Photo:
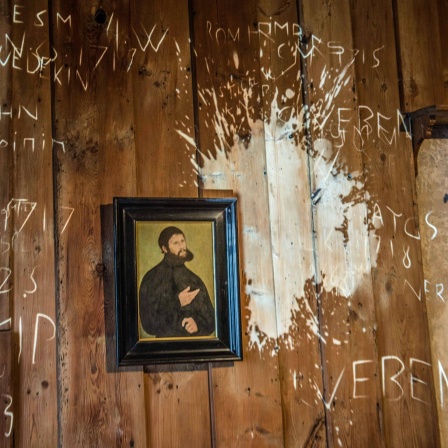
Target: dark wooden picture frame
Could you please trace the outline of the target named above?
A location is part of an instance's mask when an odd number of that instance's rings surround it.
[[[176,198],[114,198],[114,242],[117,362],[119,366],[133,365],[183,363],[216,361],[236,361],[242,359],[241,324],[240,312],[237,225],[237,198],[184,199]],[[213,331],[209,334],[200,333],[197,326],[192,334],[171,333],[160,330],[162,335],[150,334],[143,328],[140,312],[152,319],[153,305],[149,306],[141,287],[143,274],[155,269],[161,283],[170,281],[162,265],[171,253],[167,248],[172,229],[183,235],[190,250],[189,240],[197,241],[192,249],[204,261],[197,261],[208,280],[197,279],[203,287],[194,290],[209,291],[207,298],[197,296],[192,302],[207,301],[208,310],[213,312]],[[189,278],[200,278],[200,272],[195,272],[183,266]],[[149,295],[160,288],[151,284],[143,290]],[[149,252],[158,253],[159,261],[148,262]],[[164,302],[157,297],[157,302],[165,314]],[[184,318],[181,325],[187,329]],[[177,296],[168,300],[179,300]]]

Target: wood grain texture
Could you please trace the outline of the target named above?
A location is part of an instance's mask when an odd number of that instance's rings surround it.
[[[448,190],[448,164],[446,158],[448,147],[448,140],[435,140],[431,139],[424,141],[420,148],[418,160],[419,174],[417,180],[417,193],[424,272],[424,290],[427,306],[434,381],[437,400],[438,418],[441,444],[442,448],[448,446],[448,410],[445,404],[446,400],[446,382],[448,367],[448,357],[445,340],[448,328],[448,310],[446,306],[448,270],[446,255],[448,247],[448,233],[446,225],[446,219],[448,208],[447,194]]]
[[[57,48],[62,49],[63,58],[57,64],[60,82],[55,85],[55,140],[63,142],[56,151],[56,179],[58,254],[58,309],[60,412],[59,423],[60,445],[74,447],[147,446],[146,434],[144,380],[141,370],[127,371],[109,370],[106,358],[105,298],[103,292],[103,276],[100,205],[111,203],[114,196],[135,196],[135,155],[133,137],[132,84],[127,72],[130,52],[129,37],[129,5],[103,1],[102,9],[92,8],[89,2],[68,3],[56,2],[53,6],[58,13],[53,24],[53,40]]]
[[[239,230],[241,278],[241,293],[244,361],[235,363],[233,368],[219,367],[213,369],[213,385],[216,447],[236,446],[252,447],[283,446],[281,399],[279,383],[278,358],[276,354],[277,328],[272,267],[267,184],[266,179],[266,159],[262,116],[263,112],[260,102],[261,88],[260,67],[258,62],[259,44],[256,2],[193,1],[195,64],[198,114],[200,163],[199,169],[201,184],[205,189],[233,190],[239,201]]]
[[[323,390],[322,381],[320,345],[320,339],[309,323],[318,321],[312,222],[312,210],[305,120],[306,110],[302,101],[304,88],[301,50],[299,42],[299,13],[295,3],[263,1],[258,3],[258,17],[259,27],[264,33],[259,35],[260,49],[260,67],[262,74],[262,92],[266,155],[266,168],[269,196],[269,214],[277,323],[279,336],[279,368],[281,383],[282,405],[285,445],[289,447],[306,446],[326,446],[326,436],[323,423],[325,418],[323,402],[315,391]]]
[[[139,196],[166,197],[198,197],[197,171],[194,164],[196,158],[195,137],[193,102],[188,1],[172,1],[160,3],[156,1],[143,3],[136,1],[132,3],[132,15],[133,45],[141,51],[140,42],[147,42],[148,34],[153,30],[147,52],[138,51],[133,72],[134,86],[134,119],[136,136],[137,190]],[[145,392],[147,403],[148,447],[182,447],[187,442],[193,446],[208,447],[211,443],[208,379],[208,370],[195,370],[193,366],[187,366],[185,371],[180,372],[174,367],[165,371],[154,372],[145,374]]]
[[[363,48],[367,55],[382,47],[382,51],[376,53],[378,60],[375,64],[362,64],[362,59],[355,62],[358,103],[368,106],[377,118],[370,137],[366,136],[362,150],[366,187],[370,199],[368,220],[371,240],[370,251],[377,326],[376,338],[381,369],[383,402],[382,406],[385,441],[387,447],[418,446],[439,446],[436,413],[425,303],[418,295],[423,283],[420,243],[417,238],[416,211],[414,207],[415,193],[415,183],[411,141],[407,133],[394,133],[394,129],[398,129],[397,111],[401,107],[397,85],[397,59],[395,51],[393,15],[391,5],[382,1],[375,3],[351,1],[352,17],[358,17],[353,24],[353,38],[355,48]],[[390,379],[399,372],[395,382]]]
[[[446,0],[375,0],[310,1],[256,0],[78,1],[26,2],[0,1],[0,445],[22,447],[273,447],[438,447],[447,436],[445,423],[448,365],[444,341],[446,276],[442,278],[443,255],[436,255],[446,234],[444,176],[431,167],[443,165],[443,153],[426,161],[430,179],[421,179],[425,198],[418,220],[411,140],[403,128],[401,112],[447,101]],[[115,196],[197,197],[230,193],[238,197],[244,361],[231,364],[116,368],[114,331],[113,250],[111,228],[102,227],[101,207]],[[421,241],[430,253],[420,253]]]
[[[310,116],[310,172],[313,201],[317,279],[319,286],[319,329],[322,357],[323,388],[320,393],[326,410],[328,442],[334,446],[383,446],[377,407],[381,400],[375,337],[375,315],[368,246],[367,209],[361,153],[354,144],[356,134],[354,128],[358,106],[354,86],[355,81],[353,44],[350,32],[352,19],[348,2],[339,2],[337,8],[325,0],[320,2],[303,2],[302,26],[308,45],[303,47],[307,83],[305,87]]]
[[[13,426],[14,424],[14,414],[13,385],[11,376],[12,354],[11,330],[0,330],[0,351],[2,358],[0,365],[0,409],[3,417],[0,420],[0,445],[5,448],[9,448],[13,446],[14,438]]]
[[[49,60],[50,51],[48,20],[41,26],[36,26],[34,19],[37,13],[48,6],[45,1],[37,1],[30,5],[15,6],[11,23],[11,42],[6,46],[10,52],[12,93],[10,107],[13,144],[8,148],[12,172],[8,204],[4,204],[5,228],[10,231],[11,274],[13,299],[11,310],[13,338],[13,360],[11,374],[14,379],[14,445],[19,446],[55,446],[57,442],[57,397],[54,270],[46,268],[54,265],[53,192],[50,65]]]
[[[12,159],[13,135],[12,122],[12,64],[0,65],[0,99],[2,118],[0,121],[0,138],[1,142],[0,147],[0,209],[6,210],[11,197],[11,178],[13,174]],[[0,322],[8,321],[0,329],[7,329],[11,327],[11,321],[10,323],[12,303],[12,294],[10,290],[13,282],[11,275],[12,252],[10,249],[12,234],[11,226],[6,228],[2,225],[0,233],[0,259],[1,273],[0,282],[2,286],[0,289],[2,300],[0,300]],[[11,5],[7,2],[0,4],[0,34],[11,36],[11,32],[12,24],[10,19],[11,15]],[[2,55],[4,59],[10,58],[12,50],[9,45]],[[11,115],[7,115],[10,111]]]
[[[13,283],[11,276],[12,251],[8,250],[11,244],[12,232],[11,225],[8,230],[2,226],[0,232],[0,251],[1,281],[0,320],[1,324],[0,331],[0,352],[1,356],[0,369],[0,401],[1,405],[0,412],[4,416],[0,420],[0,445],[9,448],[13,445],[14,401],[14,393],[11,375],[12,362],[13,364],[11,329],[13,305],[13,294],[11,290]],[[13,173],[13,169],[11,165],[12,159],[10,148],[13,135],[11,117],[0,121],[0,139],[8,144],[3,143],[0,152],[0,208],[4,210],[9,202],[11,195],[11,184],[10,179]],[[12,65],[0,66],[0,101],[2,112],[12,110]],[[6,2],[0,5],[0,35],[11,35],[11,5]]]
[[[441,103],[448,104],[448,54],[445,50],[448,46],[448,33],[446,33],[446,29],[448,26],[448,0],[438,0],[437,5],[439,24],[440,48],[442,49],[441,54],[441,58],[443,78],[444,94]]]
[[[198,197],[197,173],[192,163],[197,155],[194,144],[195,131],[193,102],[189,24],[188,1],[180,2],[151,2],[143,4],[137,1],[132,2],[132,46],[137,49],[132,71],[134,82],[134,112],[138,194],[142,196],[183,197]],[[182,135],[189,136],[185,140]]]
[[[444,79],[442,53],[443,45],[446,33],[446,18],[441,30],[439,27],[439,20],[443,21],[438,12],[438,0],[433,0],[429,2],[424,0],[396,0],[396,34],[399,44],[399,51],[398,55],[400,63],[401,81],[403,97],[401,107],[404,112],[411,112],[432,105],[441,103],[446,98],[446,91],[444,87]],[[443,50],[444,55],[447,50]]]

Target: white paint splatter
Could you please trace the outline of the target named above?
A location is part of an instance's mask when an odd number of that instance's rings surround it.
[[[205,159],[202,169],[192,158],[193,169],[199,173],[205,189],[231,189],[240,196],[242,240],[242,269],[247,280],[245,293],[249,296],[248,309],[248,325],[249,345],[273,354],[272,346],[279,336],[291,349],[298,339],[291,337],[290,332],[299,319],[308,339],[318,338],[324,344],[328,336],[322,336],[316,311],[311,307],[305,289],[307,282],[315,278],[313,255],[314,249],[311,238],[313,205],[317,218],[319,266],[322,289],[349,298],[363,282],[375,261],[370,259],[366,222],[367,216],[366,200],[355,202],[351,197],[364,190],[361,172],[347,172],[341,153],[345,143],[345,131],[337,124],[332,140],[340,143],[335,147],[323,135],[330,126],[335,127],[338,96],[351,82],[350,62],[334,75],[324,66],[317,87],[324,94],[309,107],[301,104],[300,85],[291,85],[282,92],[276,90],[263,121],[255,115],[253,86],[246,82],[226,81],[221,85],[198,89],[198,96],[205,111],[201,125],[214,130],[215,138],[210,148],[201,148],[201,153]],[[322,135],[314,141],[311,168],[312,184],[317,192],[308,209],[302,205],[312,196],[308,179],[308,156],[304,131],[306,127],[314,135]],[[183,126],[175,130],[190,146],[196,148],[194,140]],[[275,80],[270,66],[260,68],[264,81]],[[234,65],[238,69],[241,62],[235,50],[232,55]],[[332,338],[333,345],[341,345],[340,339]],[[210,74],[209,59],[204,60]],[[295,80],[302,80],[300,70]],[[269,204],[268,215],[265,204]]]

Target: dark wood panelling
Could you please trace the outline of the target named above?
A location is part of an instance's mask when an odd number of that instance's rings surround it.
[[[396,37],[398,41],[398,47],[397,54],[399,58],[399,68],[401,73],[400,85],[402,89],[402,102],[401,107],[404,112],[411,112],[435,104],[441,104],[446,96],[444,84],[442,52],[446,27],[446,19],[440,34],[439,21],[443,16],[439,16],[437,5],[437,1],[430,2],[423,0],[394,0],[396,19]]]
[[[141,370],[127,371],[107,370],[111,363],[107,363],[101,239],[100,205],[111,203],[114,196],[131,196],[136,194],[131,78],[128,74],[130,48],[129,7],[127,3],[116,5],[112,2],[103,2],[101,9],[86,2],[71,3],[54,2],[53,42],[62,55],[54,68],[59,71],[60,83],[55,83],[55,139],[64,143],[56,148],[57,245],[59,362],[60,408],[59,426],[61,446],[146,446],[146,429],[144,379]]]
[[[421,255],[414,206],[415,183],[411,141],[404,132],[399,133],[400,120],[397,112],[400,108],[394,34],[392,6],[386,0],[375,3],[351,1],[352,6],[354,46],[365,50],[368,55],[381,48],[376,54],[378,59],[374,64],[362,64],[360,60],[355,61],[358,101],[369,107],[377,119],[370,138],[366,137],[362,150],[366,185],[369,195],[369,222],[372,235],[370,251],[373,269],[372,274],[377,321],[376,339],[380,361],[383,399],[382,408],[386,446],[394,447],[411,446],[439,446],[436,414],[428,338],[425,301],[417,295],[423,285]]]
[[[444,104],[448,104],[448,52],[445,50],[448,46],[448,33],[445,31],[448,26],[448,0],[438,0],[437,4],[438,8],[439,29],[441,56],[442,73],[444,90],[443,99],[439,102]]]

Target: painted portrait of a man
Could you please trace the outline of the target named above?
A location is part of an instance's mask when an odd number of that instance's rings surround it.
[[[207,337],[213,335],[215,330],[215,314],[213,289],[210,278],[213,271],[213,260],[211,247],[212,237],[212,231],[207,223],[200,224],[180,223],[161,223],[157,222],[139,230],[139,246],[142,247],[139,270],[141,279],[138,292],[139,304],[140,333],[143,338],[149,337],[162,338],[197,337]],[[198,251],[204,251],[209,254],[201,254],[204,261],[198,261],[194,264],[195,257],[187,242],[186,234],[192,234]],[[201,233],[205,233],[204,241],[200,240]],[[147,265],[153,266],[145,271]],[[202,276],[207,277],[205,282]],[[188,233],[183,229],[188,228]],[[157,264],[153,265],[158,258]]]

